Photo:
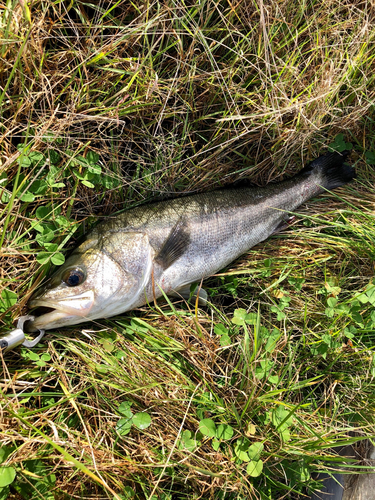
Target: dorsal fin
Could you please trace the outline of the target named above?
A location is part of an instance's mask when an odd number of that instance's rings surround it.
[[[163,269],[167,269],[171,265],[179,258],[182,256],[190,242],[190,235],[185,220],[180,219],[175,225],[172,229],[169,235],[160,251],[155,259],[155,260]]]

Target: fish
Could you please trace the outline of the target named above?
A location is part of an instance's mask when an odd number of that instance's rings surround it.
[[[330,152],[315,159],[295,176],[277,183],[271,183],[264,187],[242,187],[216,190],[148,204],[130,209],[99,223],[48,280],[31,298],[29,305],[36,317],[28,326],[29,331],[56,329],[98,319],[112,317],[143,306],[165,295],[181,295],[188,298],[192,284],[197,283],[224,268],[255,245],[265,240],[282,226],[290,213],[296,210],[301,204],[327,190],[332,190],[351,181],[356,176],[353,167],[345,163],[349,151],[339,152]],[[205,302],[205,292],[200,290],[199,294]]]

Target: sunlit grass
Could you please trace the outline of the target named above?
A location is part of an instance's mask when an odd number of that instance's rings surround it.
[[[0,498],[218,499],[259,499],[296,498],[318,487],[313,472],[342,466],[331,448],[373,436],[375,357],[373,353],[375,318],[373,297],[375,182],[374,85],[374,19],[370,5],[353,2],[216,2],[205,0],[188,4],[165,1],[142,5],[134,3],[37,2],[30,6],[8,1],[1,11],[0,153],[1,293],[0,311],[4,332],[12,327],[12,320],[27,310],[27,300],[53,264],[57,264],[96,220],[149,201],[213,189],[246,179],[260,186],[290,176],[333,143],[339,147],[350,142],[358,176],[355,183],[332,194],[326,194],[300,208],[291,227],[258,246],[203,284],[210,297],[205,309],[174,299],[111,319],[50,333],[32,352],[23,348],[4,355],[1,381],[1,460],[7,468],[0,478]]]

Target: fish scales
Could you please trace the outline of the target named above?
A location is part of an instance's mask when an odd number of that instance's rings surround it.
[[[347,152],[324,155],[315,160],[295,177],[279,183],[261,187],[219,190],[160,202],[134,208],[115,217],[111,217],[96,226],[83,244],[79,246],[43,288],[34,295],[30,303],[30,307],[47,307],[52,310],[37,317],[31,326],[35,329],[49,329],[115,315],[143,305],[162,295],[178,292],[225,267],[252,247],[272,234],[290,212],[325,189],[333,189],[350,181],[354,176],[354,169],[344,163]]]
[[[108,231],[121,233],[124,229],[128,231],[143,231],[148,235],[149,241],[157,255],[173,228],[180,220],[185,221],[189,235],[189,242],[183,257],[165,271],[159,265],[154,276],[157,282],[160,278],[164,279],[163,288],[165,292],[181,287],[210,275],[227,265],[250,248],[268,237],[286,216],[288,211],[292,211],[308,199],[320,192],[320,188],[306,179],[292,179],[276,185],[271,185],[267,188],[245,188],[234,190],[225,190],[200,194],[137,208],[118,216],[110,221],[101,223],[97,229],[98,235],[104,234]],[[184,271],[184,281],[179,277]],[[156,295],[161,295],[160,290]]]

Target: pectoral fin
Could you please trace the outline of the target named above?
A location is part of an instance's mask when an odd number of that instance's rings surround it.
[[[186,224],[183,220],[179,220],[173,228],[171,232],[157,256],[154,260],[164,269],[166,269],[174,263],[178,259],[182,256],[187,248],[190,241],[190,235],[186,226]]]

